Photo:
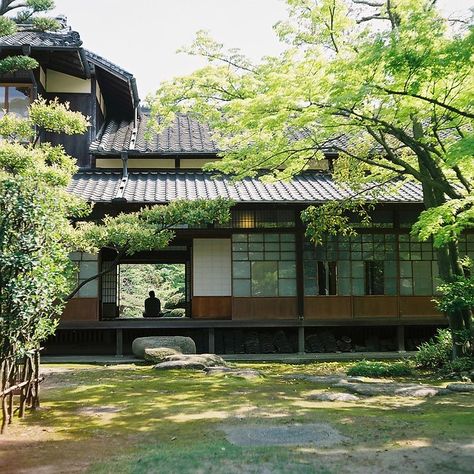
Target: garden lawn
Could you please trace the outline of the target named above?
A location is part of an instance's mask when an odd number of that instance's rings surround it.
[[[302,366],[278,364],[251,365],[263,372],[266,377],[249,380],[231,377],[207,376],[202,372],[179,371],[159,372],[148,366],[46,366],[41,409],[12,425],[0,440],[0,472],[5,473],[188,473],[395,473],[399,472],[470,473],[474,464],[474,396],[470,394],[452,394],[424,399],[389,397],[366,398],[353,402],[325,402],[306,399],[307,394],[327,387],[305,381],[284,379],[281,375],[290,373],[327,374],[343,370],[341,364],[313,364]],[[237,443],[229,433],[251,433],[262,429],[264,441],[257,443]],[[333,431],[328,444],[307,440],[304,435],[308,426],[316,432]],[[276,429],[284,445],[272,444],[271,435]]]

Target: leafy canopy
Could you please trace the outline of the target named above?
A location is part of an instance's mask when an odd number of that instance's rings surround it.
[[[334,178],[360,192],[359,198],[364,198],[363,190],[368,187],[375,201],[381,188],[401,186],[405,181],[418,181],[423,187],[425,206],[430,209],[416,230],[424,238],[437,234],[436,244],[441,245],[456,239],[461,231],[473,225],[472,184],[474,180],[473,146],[474,90],[473,62],[474,28],[457,28],[440,14],[434,2],[426,0],[398,0],[369,2],[362,0],[288,0],[289,19],[276,25],[276,32],[288,48],[278,57],[264,58],[255,65],[238,50],[226,48],[201,31],[186,53],[207,57],[208,65],[187,76],[165,83],[149,100],[159,129],[166,127],[176,112],[186,112],[211,125],[215,139],[222,150],[223,159],[211,166],[238,178],[264,175],[265,179],[287,179],[323,159],[328,148],[339,154],[334,163]],[[337,219],[338,210],[333,204],[323,207],[327,219]],[[322,212],[310,208],[305,219],[311,221]],[[322,231],[315,228],[313,236],[316,240]]]

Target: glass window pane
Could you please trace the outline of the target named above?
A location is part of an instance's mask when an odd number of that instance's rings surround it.
[[[404,296],[410,296],[413,294],[412,285],[412,279],[401,279],[400,282],[400,294]]]
[[[6,100],[5,102],[5,97],[6,87],[0,87],[0,116],[3,116],[7,107]]]
[[[287,261],[280,261],[279,264],[279,278],[296,278],[296,264],[295,262]]]
[[[393,278],[397,276],[397,269],[396,262],[392,261],[385,261],[384,264],[384,273],[386,278]]]
[[[296,296],[296,280],[292,279],[280,279],[279,282],[279,296],[283,297]]]
[[[390,295],[392,296],[397,294],[397,284],[396,279],[390,278],[386,278],[384,284],[384,294],[386,295]]]
[[[234,262],[233,265],[233,277],[236,278],[243,278],[250,279],[250,262]]]
[[[296,258],[296,253],[294,252],[281,252],[281,260],[295,260]]]
[[[348,278],[340,278],[338,281],[338,294],[340,295],[344,295],[346,296],[351,294],[351,280]]]
[[[264,241],[267,242],[279,242],[279,234],[264,234]]]
[[[252,262],[252,296],[277,296],[278,290],[278,265],[276,261],[267,261],[263,262]]]
[[[9,87],[9,113],[22,117],[28,117],[28,108],[30,104],[30,89],[23,87]]]
[[[248,256],[247,252],[233,252],[233,260],[248,260]]]
[[[355,261],[357,262],[352,262],[352,277],[355,278],[364,278],[364,262],[360,261]]]
[[[245,242],[234,242],[232,245],[232,250],[235,251],[247,251],[247,243]]]
[[[250,251],[262,251],[264,250],[264,246],[263,242],[251,242],[253,243],[249,243],[248,247]]]
[[[265,243],[265,250],[268,251],[278,252],[280,249],[279,243]]]
[[[431,262],[423,261],[413,262],[413,269],[414,291],[415,295],[432,295],[432,287]]]
[[[264,253],[262,252],[249,252],[249,260],[264,260]]]
[[[364,295],[364,279],[360,279],[358,278],[356,279],[352,279],[352,294],[355,295]]]
[[[265,252],[265,260],[272,260],[276,261],[280,260],[280,253],[278,252]]]
[[[248,239],[249,242],[263,242],[263,234],[249,234]]]
[[[304,281],[304,294],[307,296],[315,296],[316,294],[316,280],[313,279],[309,280],[309,279]]]
[[[410,262],[400,262],[400,276],[403,278],[412,277],[412,263]]]
[[[280,241],[283,242],[295,242],[295,235],[293,234],[281,234],[280,237]]]
[[[235,242],[247,242],[247,234],[233,234],[232,237],[232,241]]]
[[[238,279],[233,281],[233,296],[238,297],[247,297],[251,296],[250,291],[250,280],[238,280]]]

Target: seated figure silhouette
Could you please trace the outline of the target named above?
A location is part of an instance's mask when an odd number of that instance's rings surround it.
[[[149,297],[144,301],[145,310],[143,314],[144,317],[162,317],[161,310],[161,303],[159,299],[155,295],[155,291],[149,291]]]

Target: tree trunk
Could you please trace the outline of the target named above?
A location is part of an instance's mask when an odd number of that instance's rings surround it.
[[[458,276],[464,277],[463,269],[460,262],[458,245],[458,241],[453,241],[448,244],[437,249],[436,248],[439,276],[442,281],[448,283],[452,281]],[[470,310],[464,311],[459,310],[450,312],[446,314],[453,339],[453,359],[461,355],[463,338],[461,333],[467,330],[471,331],[472,321],[472,315]],[[438,190],[422,182],[424,203],[427,210],[428,209],[439,206],[446,202],[444,194]],[[422,173],[427,172],[423,167],[422,163],[420,163],[420,169]]]

